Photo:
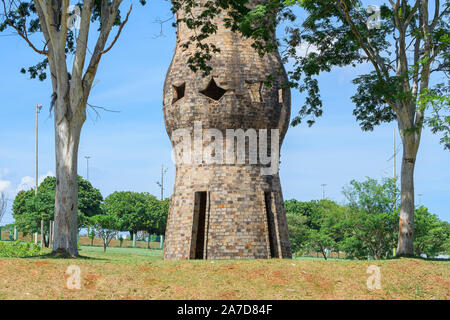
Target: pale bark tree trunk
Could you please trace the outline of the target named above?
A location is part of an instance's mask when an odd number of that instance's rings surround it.
[[[109,34],[114,23],[122,0],[101,0],[100,31],[95,47],[86,70],[84,72],[89,31],[94,5],[94,0],[87,0],[83,2],[80,27],[76,41],[76,50],[70,78],[66,58],[66,47],[68,27],[68,17],[69,0],[56,1],[44,0],[37,0],[35,4],[42,32],[46,41],[46,45],[43,50],[36,49],[31,43],[25,34],[20,34],[32,47],[35,51],[48,57],[53,90],[52,101],[54,112],[56,176],[55,209],[55,221],[53,247],[53,252],[75,258],[78,254],[77,244],[78,222],[78,182],[77,161],[81,130],[86,118],[86,108],[88,99],[101,57],[113,47],[130,15],[131,6],[124,21],[120,26],[117,34],[109,47],[105,49]],[[57,17],[60,12],[61,17]]]
[[[414,251],[413,243],[414,237],[414,213],[415,209],[414,200],[414,174],[418,145],[416,141],[414,133],[404,133],[402,138],[403,144],[403,149],[401,173],[401,201],[398,238],[397,256],[414,256]]]
[[[55,206],[55,223],[53,252],[63,252],[72,257],[78,256],[77,242],[78,222],[78,175],[77,170],[78,150],[80,139],[81,129],[85,119],[82,115],[76,114],[69,122],[65,117],[57,124],[55,120],[55,141],[56,163],[56,175],[57,179],[56,183]]]

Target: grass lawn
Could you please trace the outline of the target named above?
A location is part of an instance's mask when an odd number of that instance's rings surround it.
[[[69,260],[41,257],[20,259],[0,258],[0,299],[450,299],[450,261],[427,261],[420,259],[397,259],[381,261],[365,261],[306,259],[283,260],[227,261],[162,261],[162,251],[134,248],[109,248],[105,254],[102,247],[82,247],[80,253],[82,258]],[[81,290],[69,290],[66,285],[68,276],[64,273],[70,265],[77,265],[81,271]],[[367,290],[366,282],[369,276],[366,272],[369,265],[379,266],[381,270],[381,290]]]

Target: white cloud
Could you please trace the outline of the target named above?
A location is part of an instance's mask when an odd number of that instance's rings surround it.
[[[17,192],[24,190],[26,191],[27,190],[33,189],[35,186],[35,181],[34,177],[28,176],[26,176],[22,178],[20,183],[16,191]],[[40,176],[38,180],[38,182],[39,184],[43,182],[44,181],[46,177],[53,176],[55,175],[50,171],[49,171],[45,174]]]
[[[317,47],[317,46],[314,45],[307,42],[303,42],[297,47],[296,51],[297,55],[304,57],[308,55],[310,53],[318,53],[319,51]]]
[[[0,168],[0,192],[4,192],[8,193],[11,186],[11,181],[1,179],[3,178],[9,174],[9,169],[5,168]]]
[[[7,192],[9,189],[11,185],[11,182],[6,180],[0,180],[0,192]]]
[[[40,176],[38,180],[39,182],[39,184],[43,182],[46,179],[44,178],[51,177],[55,176],[52,171],[49,171],[45,174]]]
[[[19,192],[19,191],[32,189],[34,185],[34,178],[30,176],[26,176],[22,178],[16,191]]]

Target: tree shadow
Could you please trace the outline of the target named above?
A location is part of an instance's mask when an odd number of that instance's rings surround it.
[[[73,256],[66,254],[62,254],[58,252],[54,252],[46,254],[33,256],[24,257],[24,258],[33,259],[49,259],[56,260],[54,259],[67,260],[81,260],[100,261],[110,261],[110,259],[92,257],[84,256],[83,255]]]
[[[396,260],[404,258],[405,259],[411,259],[427,261],[431,261],[446,262],[450,261],[450,258],[426,258],[419,256],[395,256],[397,257],[392,257],[384,260]]]

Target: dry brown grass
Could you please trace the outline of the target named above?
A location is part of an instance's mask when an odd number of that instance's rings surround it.
[[[450,299],[450,262],[428,261],[417,259],[399,259],[383,261],[359,261],[337,260],[328,261],[307,259],[299,260],[218,261],[162,261],[159,256],[124,254],[128,249],[114,249],[105,255],[99,250],[85,248],[81,254],[97,259],[76,259],[72,260],[45,258],[11,259],[0,259],[0,299],[287,299],[291,300],[302,299]],[[82,290],[69,290],[66,286],[66,268],[71,265],[78,265],[81,270]],[[367,267],[372,264],[379,266],[382,274],[381,289],[372,291],[367,289],[366,281],[369,276],[366,272]]]

